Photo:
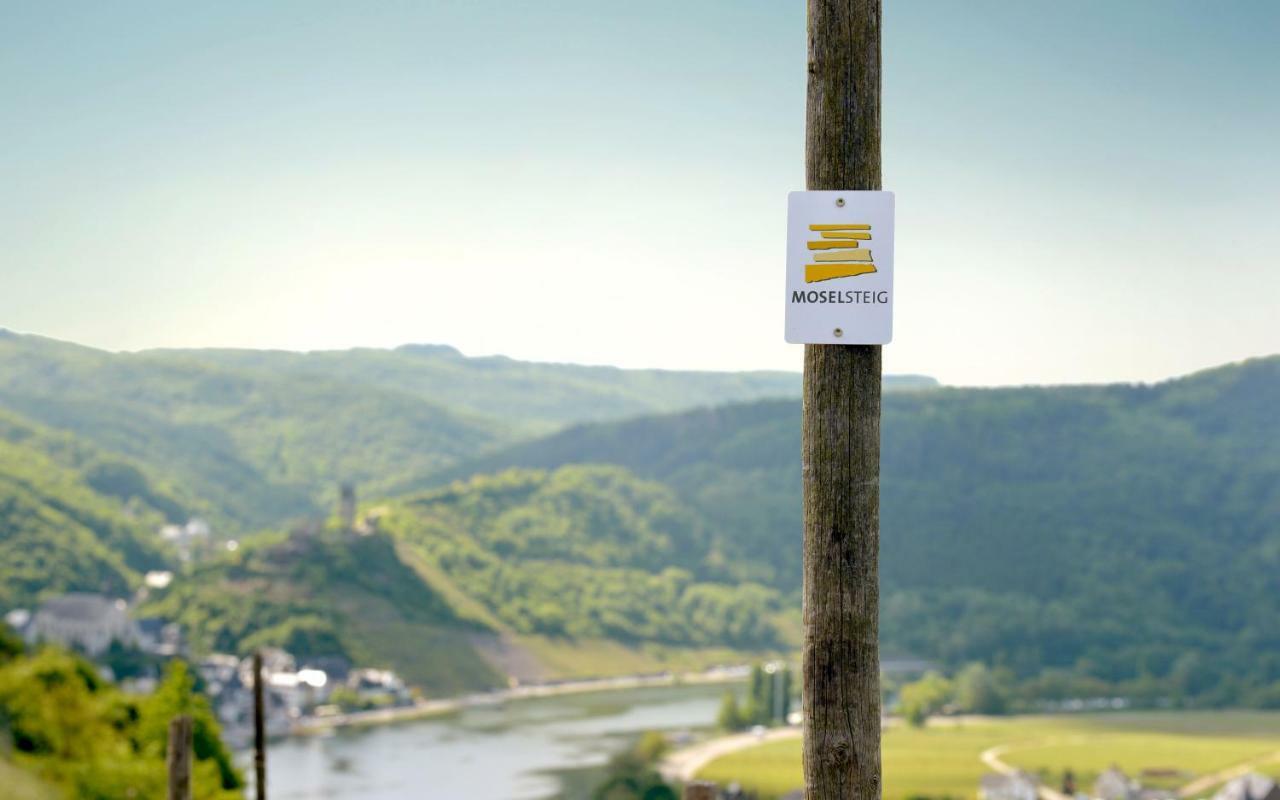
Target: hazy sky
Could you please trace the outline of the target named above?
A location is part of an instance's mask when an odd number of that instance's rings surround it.
[[[794,0],[575,2],[28,3],[0,2],[0,326],[116,349],[205,345],[312,349],[445,341],[469,353],[632,366],[799,369],[802,348],[782,342],[786,192],[803,188],[804,7]],[[896,324],[885,367],[963,384],[1152,380],[1280,349],[1280,2],[913,2],[889,0],[885,14],[884,185],[897,193]]]

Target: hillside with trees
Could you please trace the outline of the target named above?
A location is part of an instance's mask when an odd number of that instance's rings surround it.
[[[72,590],[95,591],[124,596],[139,584],[145,570],[166,568],[171,557],[160,545],[154,528],[182,504],[164,488],[156,486],[134,464],[108,456],[76,439],[0,412],[0,609],[29,606],[41,597]]]
[[[561,401],[590,418],[612,390],[631,398],[612,409],[695,400],[713,377],[660,375],[587,369],[577,384],[574,368],[462,357],[433,347],[304,355],[218,351],[112,354],[32,337],[0,336],[0,562],[7,605],[30,605],[43,594],[75,589],[127,594],[145,570],[173,564],[154,534],[159,525],[205,514],[237,535],[270,526],[312,531],[331,506],[337,480],[357,479],[373,535],[351,541],[266,534],[178,579],[149,609],[183,622],[199,649],[237,649],[262,642],[397,665],[432,661],[406,640],[450,642],[460,661],[426,667],[415,679],[435,687],[494,681],[469,637],[511,633],[564,643],[593,640],[755,650],[787,646],[796,619],[800,571],[799,402],[780,398],[572,426],[538,439],[528,434],[553,422],[540,410],[498,422],[483,414]],[[924,657],[953,672],[976,662],[1046,698],[1096,691],[1207,704],[1280,704],[1280,600],[1273,577],[1280,568],[1280,357],[1217,368],[1163,384],[886,392],[883,423],[882,522],[883,637],[887,652]],[[429,399],[448,382],[491,389],[477,408],[455,409]],[[768,380],[725,375],[717,390],[726,394],[773,391]],[[422,360],[422,375],[403,364]]]
[[[1044,679],[1047,694],[1077,691],[1054,676],[1068,676],[1150,697],[1177,696],[1205,703],[1269,703],[1280,696],[1277,572],[1280,549],[1280,438],[1275,435],[1280,396],[1280,357],[1215,369],[1158,385],[962,390],[888,394],[884,406],[882,489],[883,639],[888,650],[922,656],[954,668],[976,661],[1010,670],[1020,680]],[[522,444],[439,475],[439,481],[514,467],[553,469],[579,462],[615,464],[667,486],[726,543],[726,568],[795,598],[799,580],[799,406],[783,400],[573,428],[540,441]]]
[[[439,568],[452,582],[515,632],[567,638],[604,638],[630,642],[656,642],[679,645],[724,645],[747,649],[775,648],[782,640],[773,620],[782,603],[777,592],[761,585],[734,581],[723,560],[722,538],[667,487],[639,479],[620,467],[566,466],[553,471],[513,470],[421,494],[394,504],[379,524]]]
[[[273,525],[295,517],[313,514],[332,496],[337,483],[348,480],[375,486],[379,482],[438,468],[514,435],[505,423],[450,410],[408,393],[376,389],[335,378],[281,375],[269,369],[227,369],[178,355],[115,354],[37,337],[0,335],[0,407],[152,467],[199,498],[216,528],[238,532]]]
[[[631,645],[658,644],[678,648],[732,648],[757,652],[786,646],[776,618],[786,608],[780,593],[765,586],[735,582],[723,564],[718,536],[665,486],[637,478],[622,468],[604,466],[569,466],[553,471],[513,470],[374,506],[352,531],[337,527],[258,535],[243,541],[237,549],[200,564],[144,605],[140,613],[177,621],[186,629],[194,653],[247,652],[258,646],[281,646],[302,660],[340,658],[350,663],[386,665],[434,695],[499,685],[505,680],[482,654],[481,642],[509,634],[568,644],[609,640]]]
[[[447,346],[409,345],[390,350],[364,349],[302,353],[264,350],[156,350],[119,354],[0,329],[0,409],[75,435],[101,449],[127,457],[165,475],[199,501],[216,530],[237,535],[328,509],[339,483],[355,483],[373,497],[477,455],[576,423],[769,397],[799,396],[799,374],[664,371],[523,362],[503,357],[470,358]],[[936,382],[921,376],[888,376],[888,388],[930,388]]]

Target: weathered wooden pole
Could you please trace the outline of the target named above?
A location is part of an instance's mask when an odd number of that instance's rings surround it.
[[[253,657],[254,738],[254,760],[256,800],[266,800],[266,753],[264,692],[262,674],[262,658],[260,650],[255,650]]]
[[[881,792],[878,626],[879,474],[881,389],[881,347],[877,345],[805,345],[802,440],[804,527],[804,658],[803,669],[805,800],[879,800]],[[877,190],[881,189],[880,116],[881,56],[881,0],[808,0],[808,71],[806,133],[806,177],[808,190]]]
[[[716,800],[717,788],[716,784],[710,782],[700,781],[692,781],[684,785],[683,800]]]
[[[176,716],[170,721],[168,731],[167,763],[168,773],[168,800],[191,800],[192,747],[193,733],[193,724],[192,717],[184,714]]]

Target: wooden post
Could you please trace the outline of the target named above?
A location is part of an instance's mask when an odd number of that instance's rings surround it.
[[[266,800],[266,757],[264,693],[262,675],[262,658],[260,650],[255,650],[253,657],[254,736],[254,761],[256,796],[256,800]]]
[[[878,634],[879,466],[881,381],[881,347],[869,345],[806,345],[803,397],[802,447],[804,523],[804,643],[803,660],[804,767],[806,800],[877,800],[881,797],[880,710]],[[809,190],[880,190],[881,0],[808,0],[808,72],[806,130],[806,177]]]
[[[168,731],[167,765],[168,771],[168,800],[191,800],[192,745],[193,735],[193,726],[192,717],[188,715],[179,715],[170,720]]]
[[[683,800],[716,800],[717,792],[717,787],[715,783],[702,781],[692,781],[684,785]]]

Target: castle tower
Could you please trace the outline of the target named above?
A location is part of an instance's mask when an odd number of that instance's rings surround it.
[[[356,494],[355,485],[345,482],[341,487],[340,494],[339,517],[342,528],[346,531],[354,530],[354,525],[356,510]]]

